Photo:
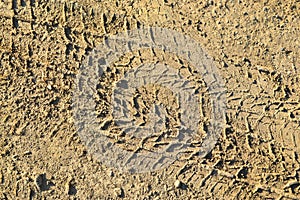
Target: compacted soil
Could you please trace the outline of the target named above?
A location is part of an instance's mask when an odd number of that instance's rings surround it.
[[[0,199],[178,199],[300,199],[300,88],[299,84],[300,76],[300,2],[296,0],[281,1],[269,0],[259,1],[233,0],[197,1],[115,0],[52,1],[34,0],[1,0],[0,5],[0,180]],[[143,27],[161,27],[171,29],[195,39],[212,59],[225,83],[226,91],[226,125],[220,133],[217,143],[205,157],[194,156],[192,151],[186,151],[183,156],[167,167],[152,172],[138,173],[124,172],[104,164],[89,152],[75,125],[72,103],[73,93],[80,67],[90,52],[104,41],[105,37]],[[100,120],[106,120],[109,110],[111,87],[120,76],[116,66],[128,66],[133,67],[141,63],[163,61],[179,69],[190,69],[188,62],[158,50],[142,50],[128,54],[119,59],[119,64],[113,65],[107,76],[100,81],[104,87],[98,87],[96,109]],[[172,92],[152,85],[139,89],[140,110],[148,110],[155,98],[176,109],[176,104],[172,99]],[[209,122],[211,107],[205,85],[199,76],[195,84],[201,88],[203,113],[202,125]],[[124,149],[133,150],[140,141],[123,135],[114,136],[110,131],[107,136]],[[204,127],[194,139],[195,147],[201,142],[201,135],[206,133]],[[145,146],[151,148],[157,147],[155,140],[146,142]],[[159,93],[160,99],[155,97],[155,90]]]

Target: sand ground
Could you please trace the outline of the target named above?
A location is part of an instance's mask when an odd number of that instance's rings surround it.
[[[252,1],[236,0],[194,1],[153,0],[95,1],[91,0],[73,1],[1,0],[0,5],[0,92],[0,199],[300,199],[300,144],[300,100],[299,74],[300,40],[300,2],[296,0],[281,1],[277,0]],[[225,82],[227,93],[226,125],[215,147],[204,159],[197,157],[186,157],[161,170],[139,174],[124,173],[102,164],[90,154],[77,133],[72,112],[72,95],[76,76],[85,57],[93,48],[102,43],[105,35],[113,35],[122,31],[135,29],[141,26],[157,26],[172,29],[189,36],[198,41],[212,58]],[[156,58],[151,58],[151,53],[145,52],[128,55],[119,61],[129,65],[153,59],[159,59],[163,52],[156,52]],[[139,92],[147,98],[149,88],[145,88]],[[97,109],[100,113],[107,108],[99,103]],[[104,93],[110,93],[106,91],[98,90],[98,94],[102,99]],[[179,61],[175,58],[169,60],[175,66]],[[103,81],[109,86],[113,79],[108,79]],[[124,149],[132,147],[123,144]],[[181,187],[174,187],[180,181]],[[188,66],[184,62],[179,65]]]

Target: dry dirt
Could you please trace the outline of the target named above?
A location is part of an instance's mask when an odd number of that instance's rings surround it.
[[[0,92],[0,199],[300,199],[300,108],[299,98],[300,14],[300,4],[299,0],[277,1],[254,1],[238,0],[194,1],[152,0],[96,1],[90,0],[76,1],[1,0],[0,5],[1,30],[0,35]],[[226,84],[227,96],[226,126],[213,150],[203,159],[196,156],[187,156],[175,162],[168,167],[157,171],[138,174],[125,173],[104,165],[89,153],[77,133],[72,112],[72,95],[76,76],[85,57],[92,49],[103,42],[103,38],[123,31],[135,29],[142,26],[157,26],[172,29],[189,36],[198,41],[212,58]],[[163,52],[156,52],[156,58],[149,57],[150,53],[145,51],[126,56],[119,61],[131,65],[153,59],[159,60]],[[145,98],[154,95],[150,86],[139,90],[140,100],[146,110],[155,98]],[[107,90],[97,92],[101,99],[110,94],[110,83],[115,81],[113,70],[105,81]],[[135,141],[125,137],[120,144],[125,149],[134,148]],[[108,112],[105,105],[97,104],[99,116]],[[179,61],[175,59],[169,59],[169,64],[175,66]],[[209,114],[209,103],[204,107]],[[171,92],[157,88],[164,93]],[[164,104],[173,104],[167,100]],[[206,97],[204,89],[201,93]],[[183,61],[180,65],[187,66]]]

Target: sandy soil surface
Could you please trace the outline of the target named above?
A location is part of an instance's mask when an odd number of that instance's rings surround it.
[[[194,1],[153,0],[95,1],[91,0],[75,1],[1,0],[0,5],[0,92],[0,199],[300,199],[300,144],[300,100],[299,74],[300,42],[300,2],[296,0],[284,1],[267,0],[263,1],[226,0]],[[94,48],[103,42],[103,38],[127,30],[132,30],[143,26],[156,26],[178,31],[193,38],[201,44],[212,58],[226,84],[226,125],[216,145],[206,157],[189,156],[190,152],[166,168],[156,171],[139,174],[120,171],[114,168],[104,165],[91,154],[76,131],[72,109],[72,97],[76,76],[87,54]],[[120,65],[133,67],[140,63],[152,61],[163,60],[171,66],[188,69],[188,62],[159,51],[151,52],[144,50],[126,55],[118,61]],[[148,86],[138,90],[141,109],[147,110],[156,97],[153,91],[158,91],[159,100],[176,108],[171,92],[154,86]],[[98,98],[109,101],[112,83],[121,77],[113,70],[101,81],[105,87],[98,89]],[[120,141],[120,147],[129,150],[135,149],[139,141],[122,135],[118,138],[111,136],[111,140]],[[198,93],[203,94],[204,123],[210,118],[207,91],[203,89]],[[99,101],[96,109],[101,119],[107,117],[108,107]],[[196,85],[205,87],[199,76]],[[149,148],[155,147],[155,141],[148,141]],[[169,109],[170,113],[174,115],[175,110]]]

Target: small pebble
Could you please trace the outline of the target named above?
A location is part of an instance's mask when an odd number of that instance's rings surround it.
[[[175,188],[180,188],[182,184],[181,181],[177,180],[176,180],[174,184]]]
[[[221,65],[222,63],[222,67],[227,68],[228,66],[226,62],[222,61]]]
[[[114,172],[113,171],[109,171],[108,174],[110,177],[114,177]]]
[[[115,188],[114,191],[115,196],[118,197],[123,197],[124,195],[123,189],[121,188]]]
[[[0,170],[0,183],[3,184],[4,182],[4,176]]]
[[[30,151],[26,151],[22,154],[25,155],[31,155],[33,153]]]

